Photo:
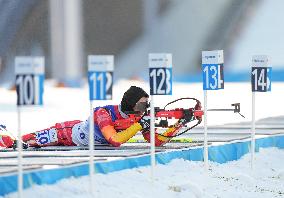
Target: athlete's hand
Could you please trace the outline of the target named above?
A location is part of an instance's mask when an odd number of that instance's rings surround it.
[[[198,101],[194,108],[195,111],[201,110],[202,108],[200,101],[199,103]],[[200,121],[201,123],[202,119],[202,115],[200,116],[196,116],[196,119]]]
[[[181,125],[186,125],[188,123],[192,121],[193,115],[192,110],[185,110],[183,111],[184,115],[183,118],[179,119],[179,123],[183,124]]]
[[[150,116],[146,115],[142,116],[140,120],[137,122],[142,126],[143,130],[143,131],[150,130]]]

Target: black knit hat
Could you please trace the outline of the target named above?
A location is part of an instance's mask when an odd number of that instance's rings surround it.
[[[121,103],[121,109],[123,112],[132,111],[137,102],[143,97],[149,97],[149,96],[142,88],[134,86],[131,86],[124,94]]]

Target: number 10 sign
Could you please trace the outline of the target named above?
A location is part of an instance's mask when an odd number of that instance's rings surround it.
[[[113,75],[114,63],[114,56],[112,55],[89,55],[88,58],[88,78],[89,86],[90,100],[111,100],[112,98]]]
[[[18,106],[27,105],[42,105],[43,103],[43,93],[44,71],[44,58],[42,57],[30,57],[20,56],[15,58],[15,68],[16,80],[17,100],[17,104]]]
[[[150,94],[153,95],[171,95],[172,93],[172,54],[159,54],[153,53],[155,54],[149,54],[149,68],[150,88]]]
[[[203,90],[213,90],[224,89],[224,82],[223,65],[224,61],[223,56],[223,50],[217,50],[213,51],[202,51],[202,62],[203,82]]]

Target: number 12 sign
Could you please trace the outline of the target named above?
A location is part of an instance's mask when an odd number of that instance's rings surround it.
[[[112,98],[113,75],[114,63],[114,56],[112,55],[89,55],[88,58],[88,78],[89,86],[90,100],[111,100]]]
[[[171,95],[172,93],[172,54],[163,54],[155,53],[153,54],[149,54],[149,69],[150,89],[150,94],[153,95]]]
[[[272,67],[267,67],[268,63],[268,59],[267,56],[263,55],[257,55],[252,57],[252,71],[251,76],[252,92],[264,92],[271,91],[271,79]]]
[[[223,50],[218,50],[214,51],[202,51],[202,63],[203,83],[203,90],[213,90],[224,89],[224,82],[223,65],[224,61],[223,56]]]
[[[17,101],[17,106],[32,105],[42,105],[43,103],[43,97],[44,69],[44,58],[42,57],[30,57],[20,56],[15,58],[15,69],[16,79]]]

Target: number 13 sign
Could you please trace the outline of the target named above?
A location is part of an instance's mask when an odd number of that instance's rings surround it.
[[[150,94],[153,95],[171,95],[172,93],[172,54],[149,54],[149,68],[150,88]]]
[[[224,83],[223,64],[224,63],[223,56],[223,50],[218,50],[214,51],[202,51],[202,62],[203,82],[203,90],[213,90],[224,89]]]
[[[113,75],[114,63],[114,59],[113,55],[89,55],[88,58],[88,76],[89,86],[90,100],[111,100],[112,98]]]

